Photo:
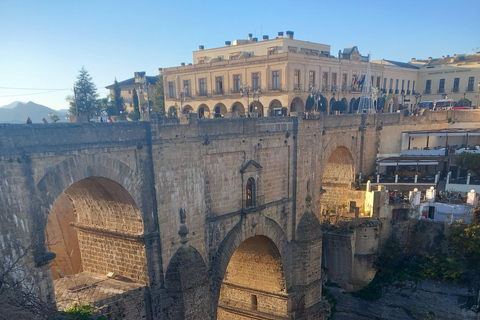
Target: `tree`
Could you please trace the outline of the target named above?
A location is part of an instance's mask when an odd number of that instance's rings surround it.
[[[123,97],[121,97],[121,89],[117,80],[115,78],[114,87],[114,92],[111,98],[112,106],[115,107],[111,109],[111,111],[115,111],[115,114],[110,114],[109,112],[109,115],[120,115],[124,113],[124,106],[125,102]]]
[[[166,117],[165,109],[164,92],[163,76],[157,76],[157,81],[153,90],[153,98],[152,96],[153,104],[153,108],[154,112],[160,114],[161,119]]]
[[[462,152],[461,154],[456,157],[456,164],[462,167],[471,171],[477,175],[480,175],[480,154],[466,152]]]
[[[129,114],[129,118],[133,120],[139,120],[140,116],[139,105],[139,101],[137,93],[135,87],[132,92],[132,97],[134,109],[132,113],[131,111]]]
[[[59,121],[60,120],[58,116],[57,115],[53,113],[49,113],[48,115],[49,115],[52,122],[55,123]]]
[[[88,118],[92,118],[98,114],[99,110],[97,89],[95,85],[92,81],[92,78],[84,67],[81,68],[80,73],[77,77],[77,80],[74,84],[74,95],[66,98],[70,102],[70,106],[69,111],[71,115],[82,116],[87,116]]]

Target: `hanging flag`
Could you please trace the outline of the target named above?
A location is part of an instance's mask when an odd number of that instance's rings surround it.
[[[353,75],[352,80],[351,86],[354,87],[356,80],[356,75]]]
[[[356,89],[358,88],[359,78],[360,77],[357,77],[355,78],[354,87],[353,85],[354,89]]]
[[[365,78],[365,74],[361,79],[359,83],[359,87],[360,86],[364,83]]]

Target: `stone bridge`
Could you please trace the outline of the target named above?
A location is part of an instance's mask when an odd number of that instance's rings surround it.
[[[323,319],[327,314],[321,296],[322,251],[329,267],[344,271],[339,282],[348,287],[363,279],[362,268],[355,270],[355,245],[350,241],[346,259],[337,256],[335,249],[342,240],[330,237],[327,242],[330,247],[322,250],[321,222],[326,220],[333,209],[353,201],[358,208],[363,205],[364,193],[354,187],[357,172],[373,172],[376,154],[383,148],[396,148],[401,142],[401,132],[406,130],[449,127],[451,120],[470,121],[479,117],[447,111],[407,118],[397,114],[327,116],[319,120],[304,120],[296,118],[250,118],[201,120],[192,118],[182,124],[155,119],[146,122],[28,125],[0,125],[0,266],[14,265],[10,277],[23,280],[25,287],[32,286],[42,299],[63,308],[74,300],[92,299],[99,305],[123,304],[122,317],[130,319]],[[387,147],[382,147],[382,140],[392,139]]]

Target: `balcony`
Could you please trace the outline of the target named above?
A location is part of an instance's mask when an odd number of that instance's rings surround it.
[[[431,89],[425,89],[424,92],[424,94],[431,94]]]
[[[206,90],[201,90],[199,93],[197,90],[196,95],[199,97],[208,97],[208,94]]]
[[[332,92],[336,92],[337,90],[337,86],[336,85],[332,85],[331,90]]]
[[[387,93],[387,89],[383,88],[385,89],[381,89],[381,92],[385,94]]]
[[[452,92],[457,93],[459,92],[459,87],[453,87],[452,90]]]
[[[439,88],[437,91],[437,93],[445,93],[445,92],[444,88]]]
[[[389,94],[393,94],[393,89],[389,89]]]
[[[224,93],[223,89],[218,89],[214,91],[213,90],[212,95],[223,95]]]
[[[283,91],[281,85],[279,84],[277,85],[272,85],[268,86],[268,91],[281,91],[279,92]]]
[[[346,84],[342,84],[342,92],[348,91],[348,86]]]
[[[473,92],[474,90],[473,85],[472,86],[468,86],[466,89],[466,92]]]
[[[395,94],[399,94],[399,89],[395,89]]]
[[[406,92],[407,95],[410,95],[411,93],[410,89],[409,91],[408,89]]]
[[[325,92],[325,91],[329,91],[329,85],[323,85],[322,87],[322,91]]]
[[[296,83],[295,85],[294,83],[294,87],[293,90],[297,91],[301,91],[302,89],[302,84],[300,83]]]

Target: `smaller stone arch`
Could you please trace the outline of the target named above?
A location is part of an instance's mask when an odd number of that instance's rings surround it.
[[[290,104],[290,112],[302,112],[302,114],[305,110],[305,105],[303,101],[300,97],[295,97]]]
[[[218,103],[214,108],[214,117],[217,118],[223,118],[226,116],[227,112],[227,110],[224,104],[222,103]]]
[[[209,107],[205,104],[201,104],[198,109],[198,116],[200,119],[207,118],[207,119],[210,118],[210,111]]]
[[[234,103],[231,108],[232,117],[236,117],[241,116],[239,117],[245,116],[245,109],[242,103],[237,101],[237,102]]]
[[[167,297],[165,305],[166,313],[170,315],[175,319],[213,319],[212,310],[212,299],[209,281],[205,264],[203,259],[199,252],[193,247],[189,245],[183,245],[175,252],[168,265],[165,277],[165,288]],[[203,298],[199,299],[200,295]]]

